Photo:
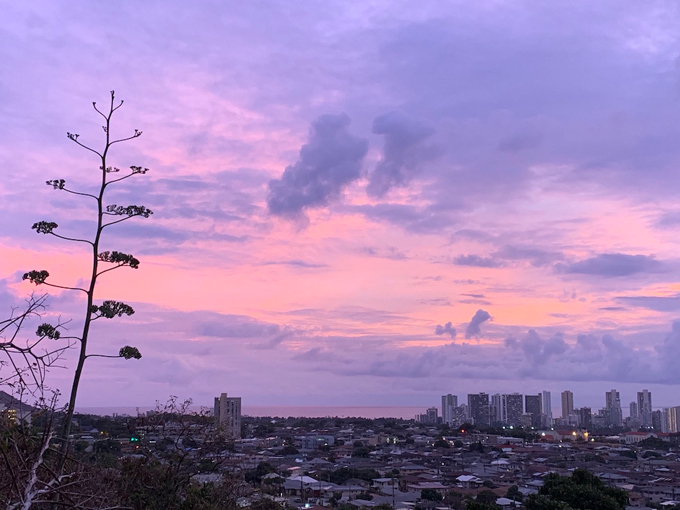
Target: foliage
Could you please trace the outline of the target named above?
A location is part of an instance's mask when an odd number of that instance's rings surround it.
[[[421,489],[420,499],[428,501],[439,501],[443,500],[443,496],[435,489],[426,489]]]
[[[268,462],[260,462],[255,469],[249,470],[244,473],[245,481],[254,484],[258,485],[262,483],[262,478],[268,474],[276,472],[275,468]]]
[[[356,499],[367,501],[371,501],[373,499],[373,495],[372,495],[369,493],[364,491],[357,494]]]
[[[516,501],[522,501],[524,498],[524,496],[517,485],[514,485],[508,488],[508,489],[505,497]]]
[[[480,503],[494,503],[499,498],[493,491],[486,489],[479,492],[476,497],[476,501]]]
[[[553,473],[549,474],[544,480],[544,484],[539,491],[538,495],[531,495],[526,499],[525,506],[528,510],[624,510],[628,502],[628,497],[625,491],[607,486],[596,476],[584,469],[576,469],[571,477],[562,477]]]
[[[327,480],[335,484],[344,485],[349,479],[358,479],[370,482],[374,479],[380,477],[380,473],[373,469],[360,469],[347,467],[343,467],[334,471],[321,473],[320,479]]]
[[[451,447],[450,446],[449,442],[445,440],[442,437],[435,442],[433,446],[436,448],[443,448],[447,449]]]
[[[290,455],[295,455],[299,453],[299,451],[295,446],[291,445],[285,445],[281,451],[281,455],[287,456]]]

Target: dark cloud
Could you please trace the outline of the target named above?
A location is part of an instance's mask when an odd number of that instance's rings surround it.
[[[564,255],[561,253],[549,251],[533,247],[517,245],[506,245],[493,254],[494,257],[509,260],[529,260],[534,267],[542,267],[557,261],[564,259]]]
[[[266,261],[259,264],[264,266],[273,265],[281,265],[294,267],[307,268],[311,268],[311,269],[327,267],[327,265],[323,264],[307,262],[302,260],[292,259],[293,260]]]
[[[443,326],[438,324],[435,329],[435,335],[442,336],[440,335],[448,334],[453,339],[455,339],[457,333],[455,328],[452,327],[452,322],[448,322]]]
[[[385,141],[382,156],[375,169],[369,177],[369,183],[367,189],[369,195],[382,198],[391,188],[402,186],[408,183],[415,173],[422,162],[432,158],[437,154],[437,150],[430,146],[426,146],[423,142],[435,132],[432,128],[421,122],[417,121],[397,112],[390,112],[374,119],[372,131],[376,134],[385,135]]]
[[[366,246],[361,249],[361,252],[364,254],[372,257],[385,258],[393,260],[404,260],[408,258],[408,257],[403,251],[398,248],[394,246],[388,246],[384,248]]]
[[[470,266],[479,267],[494,268],[503,267],[503,262],[491,257],[484,257],[479,255],[473,254],[467,255],[462,255],[456,256],[453,260],[455,265]]]
[[[308,143],[301,148],[298,161],[293,165],[286,168],[281,178],[270,181],[267,202],[269,212],[275,215],[290,218],[299,218],[305,209],[326,206],[331,201],[338,198],[345,187],[361,176],[362,161],[368,150],[367,140],[351,135],[348,130],[350,119],[346,114],[336,115],[327,114],[320,117],[312,123]]]
[[[196,324],[198,335],[221,338],[259,338],[268,337],[278,334],[281,329],[279,325],[266,323],[244,316],[235,316],[222,315],[219,320],[215,320],[203,322]]]
[[[680,293],[676,293],[674,296],[626,296],[614,298],[617,302],[631,306],[662,312],[674,312],[680,310]],[[607,309],[625,309],[621,307],[611,307]]]
[[[479,309],[475,314],[471,320],[466,328],[465,334],[465,338],[468,339],[480,336],[481,332],[481,324],[487,321],[492,319],[491,315],[486,311]]]
[[[650,274],[666,272],[668,269],[666,263],[656,260],[653,256],[639,255],[632,255],[617,253],[605,253],[580,261],[572,263],[563,263],[555,265],[555,271],[559,273],[570,274],[579,274],[606,277],[617,277],[630,276],[638,274]]]

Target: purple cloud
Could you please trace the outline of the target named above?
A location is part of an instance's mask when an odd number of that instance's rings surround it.
[[[331,201],[338,198],[346,186],[360,177],[362,162],[368,150],[367,140],[351,135],[348,130],[350,119],[346,114],[336,115],[327,114],[320,117],[312,123],[308,143],[301,148],[298,162],[286,168],[281,178],[270,181],[267,202],[269,212],[274,215],[290,218],[299,218],[306,209],[326,206]]]
[[[472,318],[466,328],[465,334],[465,338],[469,339],[473,337],[477,337],[481,335],[481,324],[487,321],[492,319],[491,315],[485,310],[479,309]]]
[[[385,135],[385,139],[382,156],[375,169],[369,177],[369,183],[367,189],[369,196],[382,197],[392,188],[406,185],[414,175],[421,163],[436,156],[438,151],[434,147],[424,145],[424,141],[434,133],[433,129],[425,124],[410,118],[396,111],[379,116],[374,120],[372,131],[376,134]]]
[[[452,322],[448,322],[443,326],[438,324],[435,329],[435,335],[442,336],[440,335],[448,334],[453,339],[455,339],[457,333],[455,328],[452,327]]]
[[[631,255],[619,253],[605,253],[578,262],[557,264],[554,269],[560,273],[599,276],[607,278],[629,276],[640,274],[652,274],[665,272],[669,270],[667,264],[658,260],[653,257],[644,255]]]

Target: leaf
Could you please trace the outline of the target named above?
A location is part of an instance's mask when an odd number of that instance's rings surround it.
[[[52,186],[55,190],[58,189],[64,189],[65,185],[65,180],[63,179],[53,179],[55,180],[50,180],[46,181],[46,184]]]
[[[139,266],[139,260],[134,257],[134,256],[120,252],[114,251],[106,251],[98,254],[98,260],[105,262],[113,263],[121,265],[126,265],[132,268],[137,269]]]
[[[58,227],[58,224],[54,222],[41,221],[33,224],[32,229],[35,229],[37,233],[50,234],[52,233],[54,229]]]
[[[103,302],[100,306],[93,305],[90,310],[92,314],[99,314],[97,316],[111,319],[117,316],[127,315],[129,316],[135,313],[134,309],[130,306],[124,303],[111,300],[108,300]]]
[[[119,352],[119,356],[128,359],[139,359],[142,357],[140,352],[136,347],[128,346],[123,346]]]
[[[48,323],[44,323],[37,328],[36,335],[39,337],[47,337],[54,340],[59,339],[61,334],[59,330],[54,326]]]
[[[130,217],[135,216],[142,216],[148,218],[153,212],[144,206],[131,205],[127,206],[120,206],[113,204],[106,207],[106,209],[109,214],[116,215],[126,216]]]
[[[39,270],[32,270],[32,271],[25,273],[22,278],[24,280],[28,280],[32,283],[38,285],[44,283],[48,276],[49,278],[49,273],[45,270],[37,271]]]

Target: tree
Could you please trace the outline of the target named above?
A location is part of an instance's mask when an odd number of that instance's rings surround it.
[[[105,142],[102,150],[97,150],[79,141],[79,135],[69,132],[66,137],[74,143],[97,156],[99,167],[100,180],[96,191],[92,193],[77,191],[67,186],[66,181],[60,178],[47,180],[46,184],[55,190],[94,200],[96,204],[96,229],[91,240],[56,233],[59,224],[49,221],[39,221],[32,226],[36,233],[52,236],[66,241],[88,245],[92,254],[88,284],[83,287],[55,284],[47,281],[50,275],[47,270],[31,270],[23,275],[23,279],[35,284],[65,290],[69,290],[85,293],[86,299],[81,335],[73,338],[79,345],[78,361],[74,371],[69,399],[62,422],[60,435],[64,440],[64,453],[67,451],[77,396],[84,366],[87,359],[93,357],[119,357],[127,359],[139,359],[141,355],[137,348],[126,345],[120,349],[117,355],[93,353],[89,351],[91,322],[100,319],[110,319],[134,314],[134,309],[126,303],[110,300],[95,304],[95,293],[99,277],[108,272],[124,267],[135,269],[139,267],[140,261],[132,255],[117,251],[99,251],[104,229],[136,217],[148,218],[153,212],[142,205],[119,205],[106,203],[106,193],[110,186],[132,177],[145,174],[149,169],[131,165],[129,171],[122,172],[120,168],[109,165],[109,152],[114,145],[137,138],[143,133],[135,129],[131,136],[113,140],[111,133],[111,122],[113,114],[123,105],[123,100],[116,104],[114,91],[111,91],[108,111],[101,111],[93,101],[93,108],[104,120],[103,130],[105,134]],[[59,327],[45,324],[44,331],[52,331]]]
[[[512,485],[512,486],[508,488],[507,492],[505,497],[516,501],[522,501],[524,497],[524,496],[517,485]]]
[[[439,501],[443,500],[443,496],[435,489],[430,489],[426,488],[421,490],[420,499],[428,501]]]
[[[607,486],[596,476],[584,469],[576,469],[571,477],[563,477],[553,473],[549,474],[544,480],[544,484],[537,495],[531,495],[526,499],[525,506],[528,510],[624,510],[628,502],[627,493],[623,490]]]

